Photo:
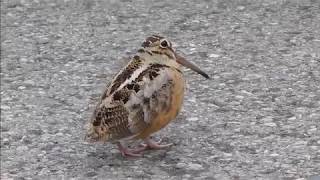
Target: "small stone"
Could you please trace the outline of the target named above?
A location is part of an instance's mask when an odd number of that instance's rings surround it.
[[[183,177],[188,179],[189,178],[192,176],[189,174],[185,174]]]
[[[27,87],[23,86],[19,86],[18,89],[21,90],[25,89]]]
[[[97,175],[97,173],[93,171],[89,172],[85,175],[88,177],[93,177]]]
[[[30,85],[34,85],[36,83],[32,80],[27,80],[25,81],[24,82],[24,83]]]
[[[238,11],[242,11],[245,10],[245,6],[238,6],[237,9]]]
[[[241,90],[241,94],[242,93],[246,95],[252,96],[253,94],[252,93],[245,90]]]
[[[209,54],[209,57],[212,58],[217,58],[221,56],[217,54],[216,54]]]
[[[186,121],[196,121],[200,120],[196,117],[191,117],[186,119],[188,120]]]
[[[186,100],[189,102],[196,103],[196,98],[195,97],[191,97]]]
[[[4,138],[3,141],[4,146],[5,145],[9,145],[9,139],[8,138]]]
[[[244,99],[244,96],[238,95],[236,95],[235,98],[240,100]]]
[[[26,146],[19,146],[17,149],[17,150],[19,153],[23,153],[29,150],[30,149]]]
[[[276,127],[277,125],[275,123],[271,122],[270,123],[266,123],[263,125],[271,127]]]
[[[308,116],[312,119],[320,119],[320,113],[313,113]]]
[[[232,153],[223,153],[223,155],[227,157],[231,157],[232,155]]]
[[[38,43],[43,44],[47,44],[49,42],[49,38],[44,37],[40,39],[39,38]]]
[[[263,76],[259,74],[249,74],[247,75],[242,79],[247,81],[248,80],[254,80],[261,79]]]
[[[190,48],[189,50],[191,51],[195,51],[197,49],[195,48]]]
[[[221,106],[226,106],[227,104],[221,99],[216,99],[218,98],[214,99],[213,98],[212,103],[215,104],[216,106],[223,107]]]
[[[309,148],[315,151],[318,150],[318,146],[309,146]]]
[[[203,169],[202,165],[194,163],[190,163],[190,165],[189,163],[187,169],[189,170],[193,170],[198,171]]]
[[[317,132],[317,127],[313,126],[311,126],[309,130],[307,130],[308,135],[309,134],[313,134]]]
[[[187,165],[184,163],[180,162],[176,164],[176,167],[179,168],[183,168]]]
[[[276,153],[273,153],[268,156],[273,157],[278,157],[280,155]]]
[[[294,116],[287,119],[290,121],[296,120],[296,117]]]
[[[10,106],[2,105],[1,105],[1,109],[4,110],[8,110],[12,108]]]
[[[261,121],[266,122],[272,122],[273,121],[273,117],[269,116],[267,116],[263,118],[262,117]]]
[[[25,62],[23,63],[28,62],[28,59],[23,57],[21,59],[20,57],[20,62]]]
[[[30,139],[26,136],[23,136],[21,139],[22,142],[26,144],[31,144],[32,143]]]
[[[292,145],[297,146],[303,146],[307,144],[307,142],[305,141],[297,141]]]

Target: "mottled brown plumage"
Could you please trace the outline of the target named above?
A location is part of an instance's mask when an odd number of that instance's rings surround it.
[[[161,145],[151,140],[150,135],[164,127],[172,120],[176,117],[181,108],[184,94],[185,83],[180,64],[184,65],[194,70],[208,78],[208,75],[192,64],[188,62],[173,50],[171,42],[160,36],[154,35],[149,37],[142,43],[142,48],[138,52],[131,60],[126,67],[119,72],[112,81],[110,85],[103,94],[94,112],[90,122],[90,127],[87,136],[90,140],[99,141],[107,141],[116,142],[123,155],[136,156],[140,156],[139,152],[147,148],[160,148],[169,146],[167,145]],[[130,150],[123,145],[123,141],[127,139],[143,139],[147,145],[135,150]]]

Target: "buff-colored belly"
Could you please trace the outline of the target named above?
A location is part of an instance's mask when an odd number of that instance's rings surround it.
[[[144,139],[153,133],[158,131],[164,127],[171,121],[176,118],[182,106],[184,95],[185,84],[185,80],[184,79],[180,73],[177,72],[173,74],[173,81],[174,85],[172,91],[172,96],[170,104],[169,110],[163,110],[165,111],[159,113],[151,122],[150,126],[149,126],[140,133],[139,134],[136,138]]]

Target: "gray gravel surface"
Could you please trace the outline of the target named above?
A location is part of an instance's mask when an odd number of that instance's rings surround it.
[[[256,179],[317,179],[320,171],[320,0],[249,0],[163,1],[123,0],[119,1],[53,0],[2,0],[1,5],[1,179],[154,179],[233,179],[237,180]],[[212,79],[208,80],[188,70],[184,70],[188,80],[188,91],[185,98],[184,108],[176,120],[155,136],[163,137],[165,142],[174,142],[174,146],[167,150],[149,151],[141,158],[123,158],[112,144],[90,144],[83,141],[85,124],[91,114],[93,107],[106,85],[125,62],[124,58],[133,55],[145,37],[155,33],[162,34],[175,42],[178,50],[209,73]]]

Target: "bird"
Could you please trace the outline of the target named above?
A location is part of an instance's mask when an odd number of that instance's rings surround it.
[[[117,73],[105,90],[95,108],[88,124],[86,139],[91,142],[110,142],[117,145],[122,156],[137,157],[142,156],[143,151],[147,149],[160,149],[169,147],[173,143],[163,144],[152,139],[152,134],[160,130],[177,117],[183,103],[186,81],[182,69],[182,65],[198,73],[207,79],[211,79],[207,74],[194,64],[188,61],[177,53],[173,46],[171,41],[164,37],[159,35],[151,35],[144,40],[141,46],[125,67]],[[143,140],[142,144],[135,148],[129,148],[125,143],[131,140]]]

